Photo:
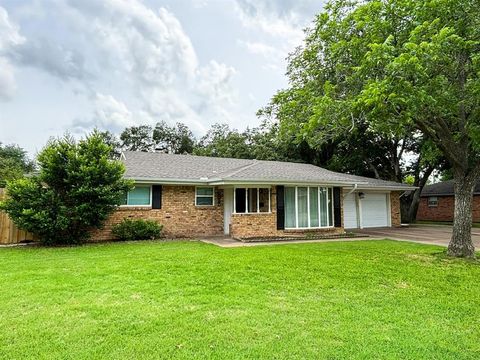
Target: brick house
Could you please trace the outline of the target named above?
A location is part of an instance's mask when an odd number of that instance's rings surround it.
[[[345,228],[395,226],[400,225],[400,214],[399,195],[412,187],[402,184],[338,173],[307,164],[272,161],[265,161],[138,152],[124,152],[121,157],[126,167],[125,177],[135,181],[135,188],[126,195],[118,209],[109,219],[103,229],[93,235],[98,240],[111,238],[111,226],[127,217],[153,219],[164,225],[164,234],[168,237],[185,237],[226,235],[237,238],[288,236],[306,232],[343,233]]]
[[[420,201],[417,216],[417,220],[424,221],[439,221],[452,222],[454,217],[454,187],[453,180],[441,182],[425,186],[420,196]],[[473,222],[480,222],[480,182],[475,186],[472,207],[472,212]]]

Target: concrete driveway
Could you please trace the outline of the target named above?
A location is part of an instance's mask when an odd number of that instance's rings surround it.
[[[402,240],[413,241],[421,243],[426,243],[444,246],[447,246],[450,240],[452,232],[452,226],[434,225],[412,225],[412,226],[396,228],[382,228],[360,229],[354,231],[355,233],[365,235],[376,238],[388,238],[398,240]],[[480,228],[472,228],[472,239],[476,249],[480,249]]]

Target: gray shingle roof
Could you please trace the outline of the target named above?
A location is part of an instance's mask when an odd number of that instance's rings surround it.
[[[454,196],[454,185],[453,180],[446,181],[437,183],[425,186],[422,191],[421,195],[422,197],[435,196]],[[474,190],[474,194],[480,194],[480,180],[476,185]]]
[[[381,187],[405,189],[410,189],[408,185],[334,172],[309,164],[285,162],[210,157],[187,155],[178,155],[159,153],[133,152],[128,151],[123,153],[123,158],[126,168],[126,177],[137,180],[152,181],[215,183],[243,182],[274,183],[294,183],[339,184],[351,185],[358,184],[363,187]]]

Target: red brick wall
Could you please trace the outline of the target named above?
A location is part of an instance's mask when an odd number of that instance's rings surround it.
[[[277,230],[276,207],[276,187],[272,187],[271,196],[271,213],[249,214],[232,214],[231,219],[231,224],[230,228],[231,236],[235,238],[271,237],[278,236],[286,236],[290,235],[315,232],[330,233],[335,234],[344,233],[343,224],[343,216],[342,219],[342,228],[313,229],[303,230]],[[343,196],[341,196],[342,202],[343,200]],[[343,203],[341,205],[343,209]]]
[[[400,196],[401,192],[396,191],[392,191],[390,194],[390,198],[391,218],[391,226],[393,227],[397,227],[401,226],[401,215],[400,210],[401,212],[400,201]]]
[[[420,201],[419,208],[417,214],[417,220],[434,221],[453,221],[454,213],[454,196],[437,196],[438,202],[438,207],[428,207],[428,197],[422,197]],[[472,214],[474,222],[480,222],[480,195],[475,195],[473,198],[473,205]]]
[[[152,219],[157,221],[164,226],[163,233],[167,238],[205,236],[216,236],[223,235],[223,190],[216,189],[215,207],[206,206],[202,207],[195,206],[195,186],[163,186],[162,199],[162,209],[152,209],[148,207],[121,207],[114,213],[110,217],[105,224],[104,228],[93,232],[91,241],[97,241],[114,239],[111,233],[112,226],[120,222],[125,218],[135,218]],[[231,237],[242,238],[281,236],[307,232],[344,233],[342,215],[342,227],[338,228],[299,230],[276,230],[276,188],[272,186],[271,197],[271,213],[251,214],[231,214]]]
[[[168,186],[164,185],[162,193],[162,209],[152,209],[149,207],[121,207],[110,216],[103,229],[95,231],[92,235],[92,241],[109,240],[113,238],[111,231],[112,225],[120,222],[125,218],[135,218],[152,219],[157,221],[164,226],[163,233],[168,238],[203,236],[219,235],[223,234],[223,190],[216,189],[215,194],[215,206],[195,206],[195,186]]]

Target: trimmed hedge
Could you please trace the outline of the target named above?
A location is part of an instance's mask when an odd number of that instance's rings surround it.
[[[121,223],[117,224],[112,227],[112,234],[117,238],[121,240],[151,240],[160,238],[163,227],[164,226],[153,220],[135,219],[123,219]]]

